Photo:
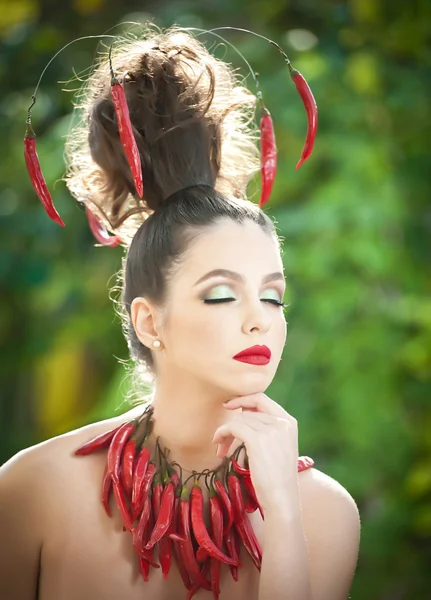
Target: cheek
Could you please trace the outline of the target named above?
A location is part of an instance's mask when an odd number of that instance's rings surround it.
[[[209,356],[228,350],[228,344],[232,342],[232,335],[228,335],[233,329],[233,324],[229,323],[230,317],[225,311],[218,311],[217,308],[195,305],[171,313],[167,328],[167,340],[171,346],[176,348],[174,353],[178,356],[186,354],[198,356],[205,350],[204,355]]]

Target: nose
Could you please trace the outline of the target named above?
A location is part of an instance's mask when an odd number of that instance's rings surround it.
[[[244,309],[244,314],[242,328],[243,333],[247,334],[259,332],[264,333],[268,332],[271,326],[271,315],[268,309],[261,300],[257,299],[258,300],[250,300]]]

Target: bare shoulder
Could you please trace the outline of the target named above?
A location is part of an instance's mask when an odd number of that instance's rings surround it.
[[[349,517],[355,522],[359,522],[359,511],[356,502],[352,496],[344,486],[332,477],[313,467],[302,472],[299,476],[299,486],[301,498],[301,503],[303,510],[315,513],[315,511],[323,512],[337,510],[341,509],[347,518]]]
[[[309,552],[313,597],[317,600],[345,600],[348,596],[357,565],[360,541],[360,517],[358,507],[353,497],[338,481],[315,468],[310,468],[299,474],[299,484],[303,526]]]
[[[22,450],[16,454],[0,467],[0,598],[13,598],[17,600],[31,600],[36,597],[43,559],[56,537],[65,535],[66,528],[78,527],[83,519],[89,528],[94,521],[94,509],[89,508],[86,497],[94,497],[93,506],[99,508],[99,484],[104,458],[100,453],[88,456],[88,460],[82,460],[73,453],[79,446],[100,433],[104,432],[129,419],[134,411],[123,415],[88,425]],[[58,527],[59,521],[63,527]]]
[[[96,436],[135,416],[139,409],[135,408],[125,414],[87,425],[49,439],[20,451],[0,467],[0,489],[14,489],[17,495],[22,491],[24,495],[32,498],[32,504],[37,508],[38,498],[45,511],[49,513],[49,491],[55,487],[57,495],[63,482],[70,480],[71,472],[79,462],[78,457],[74,456],[74,451],[82,444]],[[91,465],[92,460],[90,456],[87,465]],[[79,469],[82,472],[82,460]]]

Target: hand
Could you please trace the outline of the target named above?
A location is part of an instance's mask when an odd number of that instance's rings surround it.
[[[249,460],[249,466],[251,477],[259,502],[263,509],[276,505],[280,507],[280,502],[287,503],[289,498],[298,493],[298,425],[296,420],[279,405],[263,393],[258,393],[247,396],[235,397],[224,405],[227,411],[242,408],[242,412],[235,416],[216,430],[212,442],[220,444],[217,454],[220,458],[226,456],[235,438],[244,442]]]

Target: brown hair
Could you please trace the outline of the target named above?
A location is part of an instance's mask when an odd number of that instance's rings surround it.
[[[111,232],[120,235],[127,248],[119,278],[121,297],[119,313],[132,358],[143,371],[155,376],[152,352],[139,341],[130,318],[130,305],[135,297],[143,296],[162,304],[166,294],[166,283],[172,270],[180,261],[192,238],[219,219],[228,218],[236,222],[253,221],[275,236],[274,224],[259,207],[246,199],[246,185],[259,168],[257,129],[254,124],[255,96],[242,85],[230,65],[214,57],[198,39],[174,26],[162,32],[153,24],[143,26],[142,39],[123,39],[112,47],[112,63],[114,72],[119,75],[127,74],[124,83],[131,121],[141,158],[144,187],[144,199],[137,195],[120,140],[110,90],[109,63],[105,54],[87,81],[78,109],[82,110],[82,122],[70,133],[66,146],[68,169],[66,176],[67,186],[78,201],[87,203]]]

